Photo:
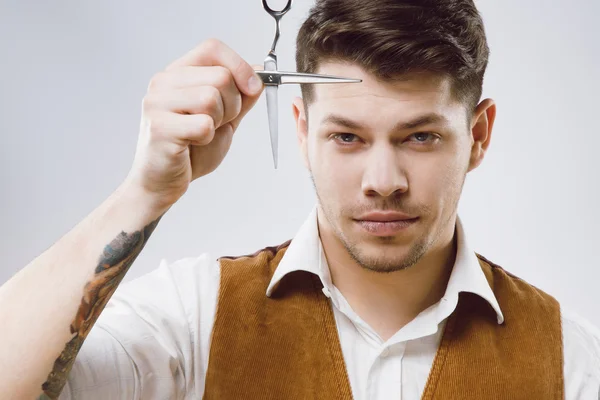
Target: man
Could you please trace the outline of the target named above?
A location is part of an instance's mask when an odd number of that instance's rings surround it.
[[[206,41],[153,78],[145,100],[137,152],[130,174],[118,190],[85,220],[0,288],[0,320],[14,329],[5,332],[0,384],[0,398],[129,399],[399,399],[597,399],[600,382],[600,337],[592,327],[564,312],[554,298],[514,276],[471,250],[456,211],[466,174],[481,163],[490,142],[497,107],[491,99],[480,100],[488,53],[483,24],[472,0],[319,0],[297,36],[297,70],[361,78],[363,83],[303,87],[303,98],[294,102],[298,141],[319,198],[318,204],[292,241],[242,257],[180,259],[116,289],[164,214],[186,191],[190,182],[213,171],[226,155],[235,129],[260,96],[262,87],[251,67],[227,46],[215,40]]]

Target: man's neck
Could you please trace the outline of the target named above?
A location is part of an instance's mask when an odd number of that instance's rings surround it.
[[[379,334],[383,341],[387,340],[424,310],[439,301],[444,295],[456,256],[456,242],[453,228],[449,233],[443,234],[432,248],[414,265],[404,270],[388,273],[380,273],[367,270],[356,262],[334,235],[328,233],[320,235],[333,283],[342,294],[356,313]]]

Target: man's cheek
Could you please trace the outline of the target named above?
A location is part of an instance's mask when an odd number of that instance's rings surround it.
[[[422,176],[416,184],[411,186],[412,193],[418,200],[429,208],[435,209],[437,204],[442,203],[448,194],[448,178],[445,174],[437,172],[439,173]]]

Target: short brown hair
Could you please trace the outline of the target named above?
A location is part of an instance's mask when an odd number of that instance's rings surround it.
[[[296,62],[298,72],[315,73],[322,61],[346,61],[357,64],[380,79],[392,79],[410,72],[431,72],[451,78],[453,93],[456,99],[465,103],[470,113],[476,108],[482,94],[483,79],[488,62],[489,52],[482,19],[472,0],[317,0],[297,36]],[[302,85],[302,92],[305,102],[310,102],[313,96],[312,85]]]

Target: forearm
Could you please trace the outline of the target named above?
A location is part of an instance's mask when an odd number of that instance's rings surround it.
[[[57,398],[85,338],[129,268],[143,248],[166,209],[150,204],[145,197],[121,186],[101,205],[55,244],[20,271],[0,288],[0,319],[2,326],[0,333],[0,398],[37,398],[42,393],[49,398]]]

